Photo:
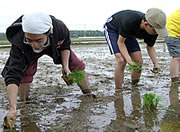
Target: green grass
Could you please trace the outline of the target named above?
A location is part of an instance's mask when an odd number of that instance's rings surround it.
[[[5,44],[9,44],[11,43],[7,40],[0,40],[0,45],[3,44],[1,45]]]
[[[72,83],[76,83],[81,84],[83,81],[85,77],[85,73],[83,71],[77,70],[73,70],[75,71],[71,71],[73,72],[68,76],[68,80],[72,82]]]
[[[128,65],[127,70],[128,71],[136,70],[137,71],[141,71],[141,66],[142,68],[141,64],[135,63],[137,65],[133,66],[134,65]]]
[[[152,93],[148,93],[144,95],[143,98],[143,107],[148,110],[150,110],[157,109],[158,103],[159,105],[160,97],[161,96],[155,96],[157,95]]]

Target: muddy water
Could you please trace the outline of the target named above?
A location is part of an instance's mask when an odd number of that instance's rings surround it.
[[[97,95],[95,99],[90,96],[83,95],[77,85],[70,86],[66,86],[61,77],[61,66],[53,65],[52,59],[45,55],[39,60],[38,71],[31,86],[30,96],[31,100],[26,102],[18,102],[17,107],[17,115],[16,128],[14,131],[36,132],[41,131],[74,132],[152,132],[156,132],[160,131],[165,132],[175,132],[180,131],[180,106],[179,101],[180,99],[178,85],[173,85],[172,89],[169,74],[169,68],[170,58],[168,53],[163,44],[157,44],[156,47],[160,65],[162,71],[158,74],[151,73],[152,64],[145,49],[145,45],[141,45],[144,62],[143,70],[140,82],[137,86],[132,86],[129,72],[125,70],[125,81],[122,89],[115,89],[113,78],[115,63],[114,57],[110,55],[107,45],[84,45],[72,46],[73,51],[74,50],[78,57],[86,63],[86,71],[87,71],[90,84],[93,93]],[[4,116],[8,113],[8,105],[6,89],[1,76],[0,77],[0,131],[9,131],[2,128],[2,125]],[[158,110],[147,112],[142,108],[143,102],[143,95],[146,93],[154,93],[158,96],[161,96],[160,104]],[[9,49],[0,49],[0,69],[1,71],[8,56]]]

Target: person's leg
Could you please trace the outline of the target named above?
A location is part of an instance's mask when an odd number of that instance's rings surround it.
[[[38,58],[41,56],[38,56],[34,57],[34,58],[26,70],[23,74],[20,84],[20,85],[18,89],[18,94],[20,98],[20,101],[26,101],[28,99],[30,88],[30,84],[33,80],[33,76],[34,76],[37,70],[37,64]]]
[[[131,59],[135,62],[142,65],[143,63],[142,55],[140,51],[138,51],[130,53]],[[133,70],[131,74],[132,85],[133,84],[137,84],[139,82],[141,74],[141,70],[136,71],[138,70]]]
[[[116,64],[114,76],[115,83],[115,87],[118,88],[122,88],[122,86],[124,79],[124,71],[126,64],[126,62],[124,58],[121,54],[117,43],[119,35],[118,31],[116,31],[116,30],[110,23],[106,23],[104,26],[104,32],[107,43],[111,54],[115,54],[114,55],[116,59]]]
[[[170,37],[166,37],[165,39],[168,49],[170,56],[172,56],[171,62],[170,65],[170,75],[172,82],[178,81],[180,68],[180,49],[179,51],[180,47],[180,38]]]
[[[89,83],[86,72],[84,71],[85,67],[85,64],[81,61],[80,61],[73,51],[71,51],[72,61],[69,62],[69,67],[71,71],[76,70],[80,70],[84,72],[85,73],[85,77],[83,81],[80,83],[78,85],[83,93],[84,94],[91,93],[91,90],[89,88]]]
[[[126,64],[126,62],[124,58],[121,54],[122,53],[116,53],[115,55],[116,61],[115,74],[114,72],[115,86],[117,88],[122,88],[122,86],[124,79],[124,71]]]
[[[170,68],[170,75],[173,82],[176,81],[178,81],[180,68],[180,57],[174,57],[171,59]]]
[[[133,61],[137,63],[142,65],[143,62],[142,57],[142,56],[138,42],[135,37],[128,37],[125,42],[126,46],[132,60]],[[131,74],[131,76],[132,84],[135,85],[138,83],[141,75],[141,69],[140,71],[134,70],[133,70]]]
[[[30,87],[30,83],[21,83],[18,89],[18,94],[20,98],[20,101],[26,101],[29,95]]]
[[[91,90],[89,88],[89,83],[87,75],[85,71],[84,70],[85,76],[85,77],[82,83],[79,83],[78,85],[83,93],[84,94],[91,93]]]

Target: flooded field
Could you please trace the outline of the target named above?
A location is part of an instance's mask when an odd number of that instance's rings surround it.
[[[178,85],[171,86],[171,83],[169,69],[170,58],[167,50],[165,49],[164,44],[157,44],[156,46],[161,72],[157,74],[151,72],[153,65],[148,56],[144,45],[141,45],[142,52],[144,60],[143,70],[140,82],[137,86],[131,86],[130,72],[125,71],[125,81],[122,89],[115,89],[113,77],[114,74],[115,60],[114,56],[110,55],[109,50],[106,44],[99,45],[73,45],[72,48],[79,58],[86,63],[86,71],[88,75],[90,86],[93,92],[98,98],[93,98],[90,96],[84,96],[77,85],[67,86],[61,77],[61,66],[54,65],[52,61],[48,56],[44,56],[39,60],[38,67],[38,71],[31,86],[30,95],[31,100],[26,102],[18,102],[17,107],[17,115],[16,128],[12,131],[36,132],[43,131],[72,132],[180,132],[180,95]],[[1,76],[0,77],[0,131],[10,131],[2,128],[3,120],[8,111],[8,103],[6,89]],[[147,111],[142,108],[143,102],[143,95],[147,93],[155,93],[156,95],[161,97],[158,110],[154,111]],[[0,70],[2,70],[9,53],[9,48],[5,49],[0,49]]]

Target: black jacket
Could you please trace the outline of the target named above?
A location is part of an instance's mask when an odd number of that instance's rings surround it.
[[[11,26],[7,28],[6,33],[7,38],[10,42],[12,45],[10,52],[10,55],[1,74],[5,79],[5,81],[6,85],[11,84],[15,84],[19,86],[20,80],[21,82],[23,72],[26,70],[32,60],[33,56],[34,53],[32,48],[30,45],[24,44],[24,33],[22,30],[22,24],[21,26],[23,16],[22,16],[16,20]],[[52,20],[53,26],[53,33],[49,36],[51,44],[51,56],[55,64],[61,64],[61,57],[60,53],[61,51],[66,49],[70,50],[70,44],[71,42],[68,28],[66,26],[63,22],[57,19],[53,16],[50,16]],[[57,48],[58,41],[62,41],[60,40],[64,40],[64,41],[60,48]]]

